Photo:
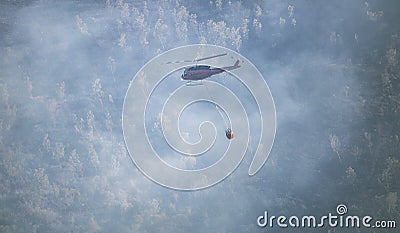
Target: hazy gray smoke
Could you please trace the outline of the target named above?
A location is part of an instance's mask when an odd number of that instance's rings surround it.
[[[0,162],[1,169],[0,232],[266,232],[256,225],[256,218],[266,210],[276,215],[326,214],[334,211],[338,203],[346,203],[352,214],[372,215],[377,219],[400,219],[397,198],[399,190],[399,125],[398,112],[400,108],[398,54],[399,46],[398,1],[240,1],[113,1],[1,1],[0,6]],[[121,125],[122,104],[129,82],[137,71],[154,56],[174,47],[195,43],[208,43],[224,46],[239,52],[253,62],[262,73],[272,92],[277,110],[277,131],[275,144],[266,164],[256,176],[248,177],[247,172],[251,157],[247,158],[232,175],[215,187],[195,192],[179,192],[163,188],[144,177],[130,161],[123,139]],[[286,229],[275,228],[270,230],[280,232]],[[341,232],[345,229],[335,229],[331,232]]]

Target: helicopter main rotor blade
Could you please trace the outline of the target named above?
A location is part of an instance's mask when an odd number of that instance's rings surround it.
[[[220,54],[207,57],[196,59],[195,58],[194,62],[201,61],[209,59],[223,56],[227,55],[227,53],[222,53],[224,54]]]
[[[175,61],[171,62],[171,61],[164,63],[166,64],[181,63],[195,62],[192,60],[183,60],[181,61]]]
[[[174,61],[167,62],[164,64],[183,63],[189,63],[201,61],[214,58],[224,56],[228,54],[226,53],[222,53],[224,54],[219,54],[215,55],[202,58],[191,60]]]

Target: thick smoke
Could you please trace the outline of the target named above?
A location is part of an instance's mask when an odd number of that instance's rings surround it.
[[[399,219],[397,196],[399,189],[399,125],[399,28],[397,24],[399,4],[395,1],[250,1],[117,1],[1,1],[0,6],[0,147],[1,206],[0,232],[265,232],[256,225],[256,218],[266,210],[275,215],[294,215],[313,214],[318,216],[333,212],[339,203],[346,203],[351,214],[370,215],[377,219]],[[154,56],[175,47],[194,43],[206,43],[224,46],[239,52],[253,62],[262,73],[272,92],[277,110],[277,132],[274,147],[267,162],[257,175],[248,178],[249,155],[232,175],[216,186],[196,192],[180,192],[163,188],[144,177],[130,160],[124,143],[121,126],[122,107],[126,90],[134,74]],[[216,117],[206,104],[195,111],[205,112],[205,118]],[[150,121],[157,131],[157,114]],[[183,122],[182,129],[192,130]],[[282,231],[286,229],[273,228],[267,230]],[[159,95],[166,96],[161,88]]]

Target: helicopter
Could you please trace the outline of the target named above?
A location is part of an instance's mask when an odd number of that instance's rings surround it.
[[[210,66],[206,65],[198,65],[186,68],[185,68],[183,73],[181,76],[182,80],[190,80],[188,81],[197,80],[202,80],[211,76],[217,74],[227,71],[239,68],[240,67],[238,59],[234,64],[233,66],[229,66],[220,68],[211,68]]]
[[[197,81],[205,79],[217,74],[232,70],[239,68],[240,68],[240,63],[239,58],[232,66],[222,67],[218,67],[212,68],[211,66],[207,65],[197,65],[197,62],[205,60],[223,56],[227,55],[227,53],[223,53],[198,59],[172,62],[168,62],[167,64],[173,63],[192,62],[196,62],[196,66],[185,67],[182,76],[181,74],[181,79],[189,81],[189,86],[191,83],[191,81]]]
[[[223,67],[212,67],[208,65],[197,65],[197,62],[218,57],[225,56],[228,54],[223,52],[223,54],[219,54],[206,57],[192,60],[187,60],[172,62],[167,62],[166,64],[176,63],[191,62],[191,63],[196,62],[196,66],[185,67],[180,79],[188,81],[187,86],[192,86],[197,84],[192,84],[192,81],[200,81],[200,85],[202,85],[201,80],[208,78],[214,75],[239,68],[240,68],[240,62],[238,58],[235,63],[231,66]],[[234,134],[232,130],[228,125],[226,121],[225,122],[227,128],[225,131],[226,138],[230,140],[234,138]],[[223,114],[216,104],[215,106],[222,118]]]

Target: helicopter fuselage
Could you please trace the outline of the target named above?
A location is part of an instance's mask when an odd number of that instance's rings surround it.
[[[195,66],[187,68],[186,67],[181,77],[184,80],[202,80],[211,76],[214,75],[224,72],[226,70],[219,68],[211,68],[210,66],[204,65],[197,65],[199,66]]]

